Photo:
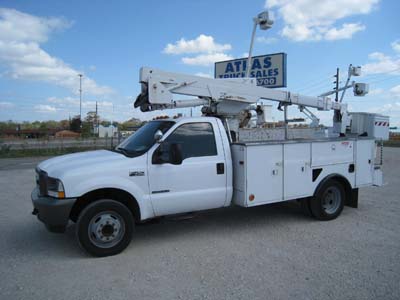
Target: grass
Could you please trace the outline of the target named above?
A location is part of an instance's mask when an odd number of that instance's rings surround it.
[[[384,146],[389,147],[400,147],[400,140],[387,140],[389,141],[384,141]]]

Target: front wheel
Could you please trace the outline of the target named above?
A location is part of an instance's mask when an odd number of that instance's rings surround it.
[[[335,180],[327,180],[318,190],[315,195],[310,202],[310,207],[312,215],[317,219],[322,220],[331,220],[337,218],[343,210],[345,201],[345,191],[343,187],[340,183]]]
[[[134,226],[134,219],[129,209],[121,203],[116,201],[107,199],[97,201],[87,206],[79,215],[76,226],[76,235],[80,246],[91,255],[101,257],[114,255],[123,251],[129,244],[132,237]]]

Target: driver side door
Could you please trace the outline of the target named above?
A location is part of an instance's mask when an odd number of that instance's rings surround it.
[[[179,126],[150,154],[148,159],[150,195],[153,207],[157,216],[167,215],[221,207],[224,205],[227,195],[226,185],[227,181],[224,152],[222,146],[222,142],[216,138],[215,132],[219,132],[216,122],[210,121],[205,122],[185,123]],[[179,144],[182,154],[182,163],[177,165],[172,164],[168,162],[160,163],[154,162],[153,157],[161,147],[165,149],[172,144]]]

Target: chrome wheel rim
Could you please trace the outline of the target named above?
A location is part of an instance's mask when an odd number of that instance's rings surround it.
[[[122,240],[125,233],[125,223],[122,217],[117,213],[113,211],[108,211],[99,213],[93,217],[90,221],[88,228],[88,233],[90,241],[96,246],[102,248],[110,248],[118,244]]]
[[[341,201],[341,193],[339,189],[335,186],[330,186],[332,187],[327,188],[323,196],[322,206],[324,210],[327,214],[333,214],[339,209]]]

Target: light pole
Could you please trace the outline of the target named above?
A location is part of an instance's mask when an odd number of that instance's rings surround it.
[[[264,11],[259,14],[255,17],[253,19],[254,24],[251,39],[250,45],[249,54],[247,62],[247,66],[246,77],[249,78],[250,71],[251,67],[251,61],[253,46],[256,31],[257,25],[260,25],[260,29],[263,30],[267,30],[271,28],[273,24],[273,19],[272,21],[269,17],[268,11]]]
[[[80,128],[82,131],[82,117],[81,119],[82,113],[82,80],[83,74],[78,74],[80,82],[80,86],[79,90],[80,96],[80,112],[79,116],[80,122]]]

